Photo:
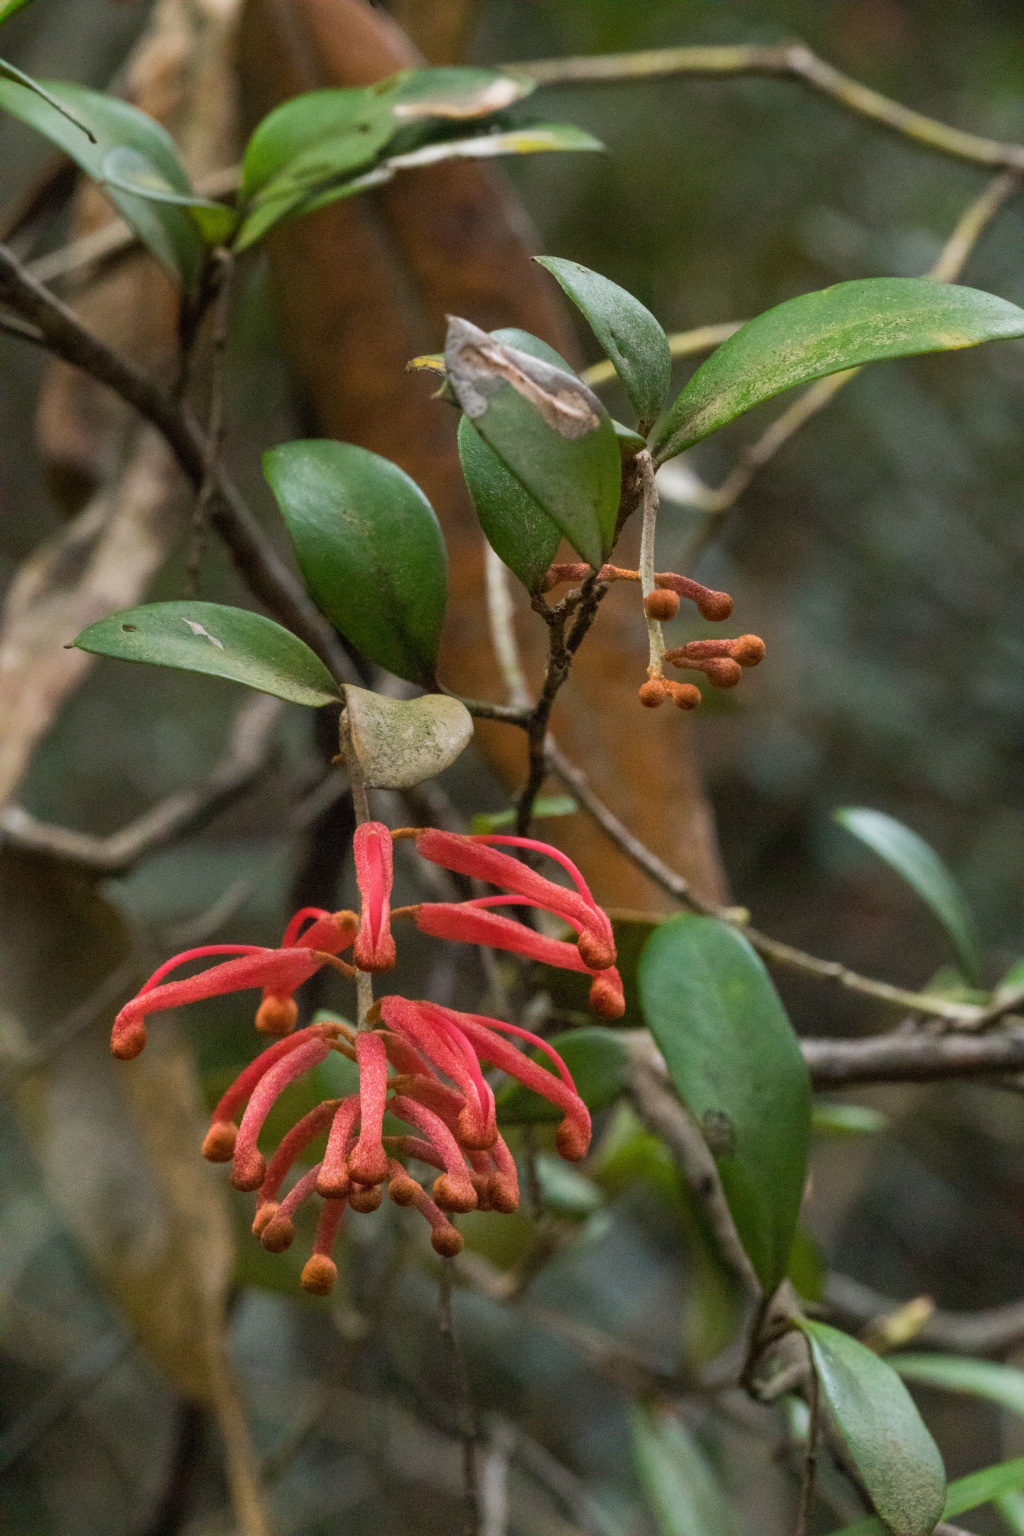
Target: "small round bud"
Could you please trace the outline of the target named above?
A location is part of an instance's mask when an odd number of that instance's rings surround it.
[[[616,951],[612,940],[603,938],[585,929],[577,937],[576,943],[581,959],[592,971],[603,971],[614,965],[616,960]]]
[[[727,689],[736,686],[741,679],[742,671],[740,664],[734,660],[730,658],[710,660],[706,662],[703,669],[710,683],[715,687],[721,689]]]
[[[298,1007],[293,998],[267,997],[260,1004],[255,1017],[255,1027],[257,1031],[269,1036],[283,1037],[293,1032],[298,1021]]]
[[[405,1207],[411,1206],[420,1192],[420,1185],[410,1176],[404,1173],[391,1178],[388,1187],[389,1198],[397,1205]]]
[[[510,1179],[499,1174],[492,1176],[489,1182],[488,1198],[491,1209],[502,1214],[512,1214],[518,1209],[519,1199],[518,1192]]]
[[[139,1021],[120,1030],[115,1030],[111,1040],[111,1053],[119,1060],[128,1061],[140,1055],[146,1044],[147,1036],[145,1024]]]
[[[668,687],[664,680],[657,678],[651,678],[638,689],[640,701],[646,708],[655,708],[661,705],[668,696]]]
[[[732,645],[732,655],[741,666],[750,667],[757,665],[764,657],[766,648],[764,641],[759,637],[753,634],[740,636]]]
[[[434,1182],[432,1190],[433,1199],[440,1209],[462,1213],[475,1209],[477,1205],[477,1195],[468,1174],[464,1182],[443,1173]]]
[[[246,1159],[241,1161],[236,1157],[230,1180],[233,1187],[243,1192],[251,1192],[256,1190],[262,1185],[266,1172],[265,1158],[257,1150]]]
[[[376,1185],[384,1182],[388,1174],[388,1161],[382,1145],[365,1148],[356,1147],[350,1156],[348,1165],[351,1178],[355,1183],[368,1186]]]
[[[278,1201],[268,1200],[258,1207],[252,1225],[252,1234],[259,1239],[269,1224],[276,1217],[280,1207]]]
[[[320,1254],[313,1254],[303,1268],[300,1279],[303,1289],[312,1295],[325,1296],[330,1294],[336,1282],[337,1276],[337,1266],[330,1257]]]
[[[348,1195],[348,1203],[352,1210],[362,1214],[367,1214],[378,1209],[382,1201],[382,1190],[379,1184],[362,1186],[354,1185]]]
[[[320,1173],[315,1184],[316,1193],[326,1199],[347,1199],[351,1186],[351,1181],[346,1170],[342,1168],[339,1172]]]
[[[702,697],[698,688],[691,684],[683,684],[672,682],[666,685],[670,692],[675,706],[683,710],[692,710],[700,705]]]
[[[280,1253],[289,1248],[294,1240],[295,1234],[294,1224],[286,1217],[276,1214],[264,1227],[260,1234],[260,1241],[266,1250],[273,1253]]]
[[[664,621],[671,620],[677,614],[680,604],[680,598],[673,590],[657,589],[644,598],[644,609],[647,617],[653,620]]]
[[[711,622],[722,622],[730,616],[733,608],[733,598],[727,593],[705,589],[704,594],[696,598],[696,603],[698,610],[705,619]]]
[[[579,1161],[584,1157],[589,1149],[590,1137],[589,1118],[587,1124],[582,1124],[579,1119],[572,1119],[567,1116],[559,1125],[556,1132],[556,1150],[567,1161]]]
[[[233,1156],[237,1137],[237,1126],[231,1121],[216,1121],[211,1124],[202,1144],[202,1155],[207,1160],[216,1163],[223,1163],[231,1161]]]
[[[599,976],[594,979],[590,989],[589,1002],[591,1010],[598,1018],[615,1019],[622,1017],[625,1012],[625,1000],[621,987],[616,987],[610,978]]]
[[[461,1234],[454,1228],[450,1226],[441,1228],[433,1228],[431,1236],[431,1244],[435,1251],[442,1257],[455,1257],[463,1250],[464,1240]]]

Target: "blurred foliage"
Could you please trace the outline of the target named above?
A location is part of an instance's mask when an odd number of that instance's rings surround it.
[[[766,637],[770,660],[744,694],[695,724],[735,895],[772,934],[904,985],[922,986],[947,958],[940,933],[903,883],[832,826],[836,804],[883,807],[927,838],[956,873],[989,943],[990,985],[1021,953],[1023,671],[1019,435],[1024,346],[1011,342],[973,354],[881,366],[861,376],[758,477],[693,574],[733,593],[745,627]],[[838,279],[923,273],[984,177],[867,126],[787,80],[670,81],[545,91],[545,113],[583,125],[609,146],[606,157],[541,157],[507,166],[549,251],[587,264],[635,292],[670,331],[739,318]],[[729,1344],[740,1304],[666,1149],[621,1107],[599,1117],[596,1150],[575,1187],[538,1179],[539,1218],[467,1217],[464,1230],[481,1285],[457,1287],[454,1302],[488,1469],[507,1479],[511,1536],[653,1536],[663,1527],[636,1467],[629,1368],[689,1380]],[[324,1302],[297,1295],[292,1254],[270,1259],[246,1238],[247,1202],[230,1193],[239,1238],[230,1346],[250,1408],[277,1536],[395,1536],[458,1530],[461,1485],[454,1367],[437,1331],[437,1267],[417,1226],[391,1206],[351,1224],[337,1293]],[[3,1282],[0,1460],[3,1527],[15,1536],[195,1536],[227,1529],[216,1433],[203,1408],[189,1410],[132,1340],[11,1112],[9,1092],[0,1126],[0,1263]],[[961,1310],[1016,1300],[1023,1262],[1020,1098],[976,1086],[857,1094],[889,1121],[817,1143],[794,1283],[813,1300],[821,1262],[899,1299],[925,1294]],[[1024,54],[1018,5],[1001,0],[482,0],[473,62],[799,35],[836,65],[921,111],[995,137],[1024,139]],[[30,812],[102,833],[203,776],[222,750],[236,685],[102,663],[70,699],[18,795]],[[321,749],[298,709],[284,716],[273,773],[199,837],[104,885],[147,953],[222,938],[277,943],[296,868],[287,816],[318,773]],[[274,335],[264,268],[257,256],[241,274],[242,296],[230,342],[229,461],[273,528],[258,452],[302,428]],[[798,1484],[782,1415],[730,1399],[725,1417],[688,1398],[682,1436],[701,1466],[714,1466],[749,1536],[789,1529]],[[6,28],[5,49],[31,72],[106,87],[147,18],[141,0],[37,0]],[[5,577],[60,521],[32,445],[32,411],[43,362],[32,350],[0,337],[0,573]],[[994,1409],[919,1392],[952,1477],[1021,1447]],[[251,1055],[251,1012],[245,997],[198,1005],[186,1020],[205,1087],[212,1092]],[[486,983],[469,949],[454,963],[416,934],[405,939],[394,986],[473,1003]],[[1020,199],[1001,213],[972,256],[964,280],[1024,304]],[[815,1035],[881,1027],[870,1007],[786,974],[777,979],[797,1026]],[[20,1073],[80,999],[70,993],[37,1020],[0,1014],[4,1081]],[[0,122],[7,205],[17,206],[48,154],[20,124]],[[468,811],[504,811],[508,802],[484,768],[461,763],[445,780]],[[760,414],[694,451],[695,468],[714,484],[763,422]],[[681,569],[704,519],[667,505],[659,564]],[[210,546],[200,596],[237,602],[241,589],[222,552]],[[67,213],[49,206],[33,226],[32,255],[63,243]],[[43,974],[62,961],[26,924],[18,942]],[[179,596],[186,557],[181,549],[148,596]],[[167,1489],[188,1474],[187,1523],[167,1523]],[[580,978],[562,976],[557,1008],[581,1014]],[[331,975],[319,1002],[350,1011],[348,984]],[[539,1261],[532,1282],[507,1306],[503,1280]],[[103,1039],[102,1007],[79,1031],[82,1052]],[[396,901],[422,899],[408,867],[399,862]],[[549,1131],[538,1126],[516,1148],[544,1155]],[[964,1517],[980,1533],[1001,1529],[991,1511]],[[645,936],[642,914],[624,914],[620,934]],[[85,926],[59,940],[83,949],[97,941]],[[200,939],[186,936],[227,892]]]

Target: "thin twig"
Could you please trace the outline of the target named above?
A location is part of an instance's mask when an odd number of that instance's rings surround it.
[[[42,822],[16,804],[0,811],[0,843],[39,852],[106,875],[123,874],[157,850],[174,843],[195,832],[253,786],[266,767],[271,750],[274,728],[284,708],[283,702],[265,695],[254,695],[240,708],[232,727],[230,749],[201,786],[169,796],[117,832],[101,837]]]
[[[442,1259],[439,1281],[439,1332],[448,1350],[453,1367],[458,1431],[462,1446],[464,1496],[466,1517],[463,1536],[480,1536],[480,1510],[477,1469],[477,1435],[469,1379],[464,1357],[454,1330],[451,1302],[452,1284],[452,1260]]]
[[[642,596],[645,602],[655,592],[655,548],[657,517],[659,499],[650,451],[645,449],[636,455],[636,462],[641,478],[643,516],[639,570]],[[649,645],[648,677],[653,680],[662,678],[666,646],[661,623],[648,615],[646,619]]]
[[[204,551],[212,504],[216,491],[216,476],[224,437],[225,365],[234,281],[234,258],[228,250],[219,250],[214,257],[216,286],[210,342],[210,403],[204,451],[203,477],[193,509],[184,587],[185,595],[192,596],[198,589],[201,562]]]
[[[1000,1354],[1024,1341],[1024,1299],[1007,1304],[971,1312],[950,1311],[935,1309],[924,1320],[914,1339],[918,1343],[966,1354]],[[825,1298],[834,1317],[845,1326],[859,1329],[879,1318],[898,1312],[904,1303],[879,1293],[849,1276],[836,1272],[829,1272],[825,1286]]]
[[[821,959],[769,937],[750,925],[742,909],[723,907],[703,901],[693,892],[688,882],[642,843],[596,795],[582,771],[569,760],[549,734],[546,749],[546,763],[611,838],[662,889],[693,910],[718,918],[739,930],[757,950],[780,963],[903,1009],[934,1016],[961,1027],[973,1027],[982,1011],[975,1005],[953,1003],[927,994],[913,992],[861,975],[838,962]]]
[[[904,106],[841,73],[799,42],[781,45],[698,46],[605,55],[521,62],[504,66],[543,85],[625,82],[679,75],[726,77],[758,75],[792,77],[846,109],[941,154],[977,165],[1024,171],[1024,145],[990,139],[954,128]]]
[[[809,1367],[808,1382],[809,1414],[806,1449],[800,1499],[794,1536],[807,1536],[814,1498],[817,1464],[820,1406],[820,1385],[814,1362],[810,1341],[805,1339]]]
[[[921,1032],[896,1033],[853,1040],[803,1039],[800,1044],[815,1087],[834,1088],[876,1082],[929,1082],[990,1076],[1024,1071],[1024,1021],[1016,1021],[1014,1027],[982,1035],[958,1031],[939,1035]]]
[[[0,244],[0,299],[43,333],[48,350],[103,383],[131,405],[163,435],[188,479],[198,491],[206,473],[207,452],[204,436],[187,404],[177,401],[152,378],[89,332],[68,307],[39,283],[8,248]],[[254,596],[317,652],[339,680],[356,680],[349,660],[330,627],[291,570],[284,564],[233,484],[219,468],[215,471],[210,521],[224,541]]]

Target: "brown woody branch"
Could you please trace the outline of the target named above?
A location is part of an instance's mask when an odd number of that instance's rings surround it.
[[[152,853],[198,830],[250,788],[266,767],[271,753],[273,729],[284,707],[281,701],[257,694],[241,706],[233,726],[230,750],[201,786],[170,796],[116,833],[101,837],[45,823],[15,804],[0,812],[0,843],[48,855],[105,875],[123,874]]]
[[[187,478],[198,493],[207,474],[207,450],[204,436],[187,404],[173,398],[158,382],[94,336],[82,325],[75,314],[40,283],[6,246],[0,245],[0,300],[38,330],[48,350],[112,389],[162,434]],[[280,621],[310,645],[340,681],[358,681],[347,656],[330,626],[305,592],[305,588],[279,556],[234,485],[220,469],[213,470],[209,517],[254,596]]]
[[[969,1354],[994,1354],[1003,1352],[1024,1340],[1024,1299],[1007,1304],[973,1312],[959,1312],[936,1309],[927,1314],[913,1342]],[[825,1298],[838,1321],[851,1328],[858,1328],[900,1311],[906,1304],[885,1296],[847,1275],[832,1271],[826,1278]]]
[[[904,106],[841,73],[798,41],[782,45],[697,46],[617,54],[521,62],[504,66],[543,85],[625,82],[682,75],[720,78],[754,76],[793,78],[852,113],[946,156],[980,166],[1024,172],[1024,146],[964,132]]]

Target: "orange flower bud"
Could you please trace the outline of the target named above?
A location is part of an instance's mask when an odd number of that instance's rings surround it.
[[[255,1019],[255,1027],[258,1032],[271,1036],[282,1037],[289,1035],[294,1031],[298,1018],[298,1007],[293,998],[268,996],[262,1001],[257,1011]]]
[[[324,1254],[314,1253],[306,1263],[301,1273],[300,1282],[304,1290],[313,1295],[325,1296],[331,1293],[337,1278],[337,1267],[333,1260]]]
[[[468,1176],[464,1179],[456,1180],[446,1173],[441,1173],[434,1182],[432,1192],[433,1200],[440,1209],[462,1213],[475,1209],[477,1205],[477,1196],[471,1180]]]
[[[295,1227],[290,1219],[277,1213],[266,1224],[259,1235],[261,1243],[266,1250],[273,1253],[280,1253],[290,1247],[295,1238]]]
[[[646,708],[655,708],[661,705],[669,695],[668,684],[661,678],[651,678],[641,686],[638,692],[640,701]]]
[[[742,675],[742,670],[738,662],[731,659],[713,659],[706,662],[703,668],[709,682],[715,687],[721,689],[732,688],[738,684]]]
[[[443,1227],[434,1227],[431,1234],[431,1244],[435,1251],[442,1257],[454,1257],[461,1253],[464,1246],[464,1238],[453,1226],[447,1225]]]
[[[207,1160],[217,1163],[229,1162],[233,1157],[237,1135],[237,1126],[231,1121],[214,1121],[207,1132],[202,1145],[202,1154]]]
[[[698,688],[691,684],[682,684],[674,682],[667,682],[665,686],[670,693],[676,707],[683,710],[692,710],[700,705],[702,697]]]
[[[748,634],[740,637],[733,642],[732,654],[742,667],[751,667],[757,665],[764,657],[766,648],[763,640],[756,635]]]
[[[378,1209],[382,1201],[382,1190],[379,1184],[362,1186],[352,1186],[348,1195],[348,1203],[351,1208],[358,1213],[369,1213]]]
[[[666,621],[674,618],[678,611],[680,604],[679,595],[672,591],[657,588],[644,599],[644,609],[647,617],[653,620]]]
[[[280,1209],[279,1202],[269,1199],[258,1207],[252,1225],[252,1232],[255,1237],[260,1238],[266,1228],[277,1215]]]
[[[413,1205],[416,1197],[420,1192],[420,1187],[416,1181],[403,1170],[400,1174],[396,1174],[389,1182],[388,1191],[390,1199],[397,1205],[405,1207]]]

